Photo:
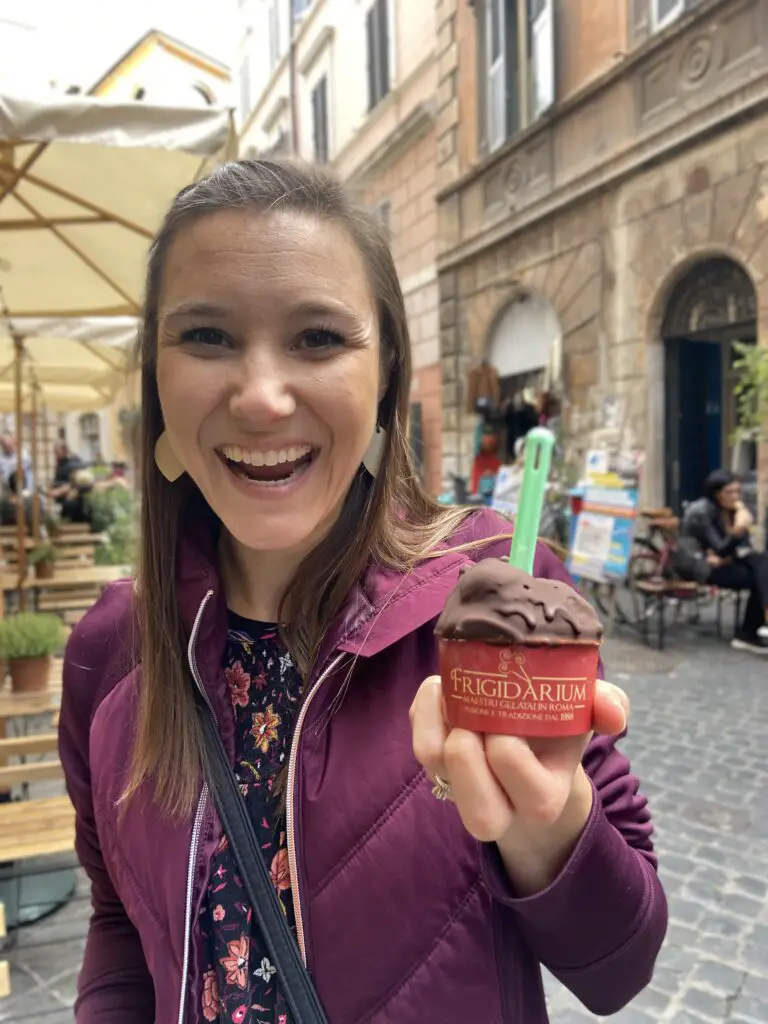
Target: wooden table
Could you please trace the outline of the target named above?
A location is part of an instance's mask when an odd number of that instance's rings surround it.
[[[68,588],[90,586],[106,586],[111,583],[131,576],[130,566],[89,566],[69,569],[59,568],[54,578],[41,580],[30,576],[23,581],[20,588],[18,577],[8,573],[0,574],[0,586],[4,591],[25,590],[64,590]]]
[[[74,546],[97,546],[107,542],[107,534],[83,531],[79,533],[67,533],[45,539],[56,549],[61,549]],[[6,550],[17,549],[18,541],[16,536],[0,535],[0,548]],[[30,551],[44,541],[37,541],[32,537],[27,536],[25,540],[25,548]]]
[[[63,547],[85,544],[92,544],[97,545],[106,543],[109,536],[105,533],[98,533],[83,531],[78,533],[73,532],[58,534],[50,539],[54,548],[65,548]]]

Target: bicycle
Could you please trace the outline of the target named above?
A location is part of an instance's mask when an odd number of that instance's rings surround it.
[[[658,600],[667,599],[679,607],[680,603],[697,596],[699,587],[688,582],[675,579],[674,558],[679,520],[669,508],[639,510],[638,517],[647,521],[648,533],[634,538],[625,579],[614,585],[596,585],[594,593],[595,603],[601,614],[622,624],[647,632],[649,618],[658,611]]]

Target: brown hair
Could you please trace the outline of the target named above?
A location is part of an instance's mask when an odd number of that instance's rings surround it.
[[[143,495],[137,598],[142,667],[135,752],[126,798],[151,776],[159,806],[174,818],[190,813],[199,792],[200,736],[189,679],[175,584],[175,555],[183,508],[199,492],[186,475],[171,485],[154,465],[154,444],[164,428],[156,380],[158,305],[166,254],[179,232],[192,222],[221,210],[241,209],[262,213],[285,210],[337,221],[344,226],[362,254],[376,303],[383,359],[389,378],[379,409],[379,421],[387,435],[381,467],[374,479],[361,469],[354,478],[338,520],[328,537],[306,558],[284,596],[280,608],[283,638],[306,683],[323,637],[351,589],[372,560],[405,572],[453,532],[469,510],[440,506],[424,492],[414,471],[407,435],[411,365],[409,336],[402,293],[385,235],[376,220],[350,203],[342,185],[322,171],[293,164],[269,161],[241,161],[225,165],[177,195],[150,250],[140,348],[142,383],[142,428],[140,477]]]

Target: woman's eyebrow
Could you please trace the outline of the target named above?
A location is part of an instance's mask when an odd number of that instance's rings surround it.
[[[229,316],[229,310],[213,303],[205,302],[185,302],[160,311],[159,318],[165,320],[194,316],[202,317],[223,318]]]
[[[365,318],[344,303],[337,301],[307,300],[297,302],[290,310],[291,316],[330,316],[341,315],[362,322]]]

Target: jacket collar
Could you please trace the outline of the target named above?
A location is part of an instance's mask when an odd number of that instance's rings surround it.
[[[425,561],[406,574],[373,564],[351,593],[329,630],[321,651],[321,664],[334,649],[365,657],[374,655],[438,616],[456,582],[459,567],[471,559],[466,553],[454,553],[442,544],[445,553]],[[210,510],[197,504],[189,512],[183,524],[177,550],[176,572],[178,600],[185,633],[188,639],[197,627],[197,649],[210,654],[211,670],[214,661],[220,662],[226,637],[227,608],[218,568],[218,524]],[[200,609],[208,591],[214,592],[198,622]]]

